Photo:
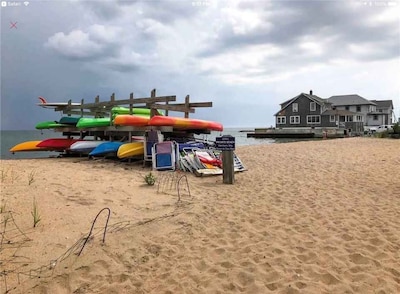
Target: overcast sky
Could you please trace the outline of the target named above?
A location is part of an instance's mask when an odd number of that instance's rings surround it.
[[[156,88],[159,95],[176,95],[180,104],[188,93],[193,101],[213,101],[213,108],[199,108],[191,117],[219,121],[226,127],[263,127],[275,124],[274,115],[282,102],[301,93],[310,91],[323,98],[345,94],[356,94],[371,100],[393,99],[396,117],[400,116],[400,3],[396,1],[227,1],[205,1],[30,1],[29,6],[1,7],[1,129],[33,129],[39,121],[59,119],[62,114],[36,106],[39,95],[51,102],[73,101],[78,103],[83,98],[89,103],[99,94],[101,100],[107,100],[114,91],[117,99],[127,99],[132,91],[136,97],[148,97],[152,88]]]

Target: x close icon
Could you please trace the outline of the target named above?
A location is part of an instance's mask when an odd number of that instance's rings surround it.
[[[11,22],[10,20],[11,27],[10,25],[10,29],[14,29],[13,28],[17,29],[17,25],[16,27],[17,22]]]

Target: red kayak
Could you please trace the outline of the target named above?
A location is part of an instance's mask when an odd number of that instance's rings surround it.
[[[217,122],[195,119],[185,118],[165,116],[153,116],[150,120],[148,124],[150,126],[171,126],[178,129],[195,129],[219,131],[223,131],[223,125]]]
[[[35,146],[40,147],[47,148],[55,150],[64,150],[69,149],[72,144],[78,141],[83,141],[79,139],[59,138],[49,138],[51,139],[46,139],[42,141],[38,144]]]

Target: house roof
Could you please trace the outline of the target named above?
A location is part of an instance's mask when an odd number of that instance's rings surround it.
[[[393,104],[392,100],[369,100],[372,102],[376,104],[377,108],[393,108]]]
[[[322,98],[318,96],[304,93],[302,93],[292,98],[287,100],[279,105],[282,105],[287,104],[285,107],[298,98],[302,95],[305,96],[311,100],[316,102],[320,104],[327,103],[331,103],[326,99]]]
[[[326,99],[331,103],[336,106],[355,105],[376,105],[375,103],[368,100],[356,94],[352,94],[348,95],[343,95],[331,96],[330,98]]]
[[[324,99],[318,96],[304,93],[302,93],[280,104],[281,105],[281,109],[275,114],[274,114],[275,116],[279,115],[280,112],[286,108],[301,96],[305,96],[306,97],[312,101],[317,103],[321,105],[328,103],[327,99]]]

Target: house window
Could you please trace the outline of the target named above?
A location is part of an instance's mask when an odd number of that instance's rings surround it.
[[[382,113],[384,111],[381,109],[379,109],[378,112]]]
[[[362,106],[358,105],[357,104],[356,109],[357,112],[361,112],[361,107]]]
[[[363,116],[361,115],[357,115],[356,117],[356,121],[361,122],[363,122]]]
[[[284,116],[278,116],[277,119],[277,124],[286,124],[286,117]]]
[[[321,123],[321,119],[320,115],[308,115],[307,118],[307,124],[319,124]]]
[[[310,111],[316,111],[316,102],[310,102]]]
[[[290,124],[300,124],[300,116],[290,116]]]
[[[293,103],[292,106],[292,111],[294,112],[298,112],[298,103]]]
[[[345,110],[349,111],[349,106],[345,106]]]
[[[336,107],[334,106],[333,105],[332,110],[336,110]]]
[[[378,115],[373,115],[373,120],[378,120]]]
[[[335,115],[330,115],[330,122],[335,122]]]

